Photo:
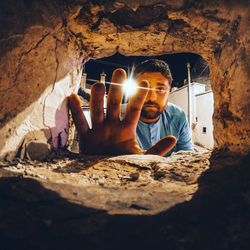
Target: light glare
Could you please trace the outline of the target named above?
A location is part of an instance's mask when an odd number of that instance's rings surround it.
[[[131,78],[127,78],[123,84],[122,87],[123,85],[123,89],[124,93],[127,98],[133,95],[133,93],[134,95],[138,87],[136,82],[133,78],[129,77]]]

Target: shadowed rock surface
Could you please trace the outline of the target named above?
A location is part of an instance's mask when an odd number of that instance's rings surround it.
[[[89,157],[77,158],[71,154],[61,154],[45,162],[26,162],[18,160],[8,167],[6,162],[1,164],[0,173],[1,177],[0,182],[0,231],[1,249],[128,249],[249,249],[250,217],[249,213],[250,203],[250,173],[248,165],[248,157],[239,162],[236,156],[221,158],[219,162],[215,153],[193,153],[181,152],[171,157],[165,158],[150,155],[146,156]],[[212,162],[210,167],[209,157]]]

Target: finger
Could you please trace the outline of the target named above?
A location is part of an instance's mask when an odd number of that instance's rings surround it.
[[[86,133],[88,130],[89,129],[88,124],[81,107],[81,102],[78,96],[74,93],[72,93],[68,98],[68,103],[72,114],[73,120],[75,124],[77,131],[78,132],[80,136]]]
[[[120,118],[121,102],[122,102],[123,92],[122,86],[118,85],[112,85],[112,83],[116,83],[121,84],[125,81],[126,77],[126,72],[122,69],[116,69],[113,73],[111,83],[111,85],[109,89],[107,100],[107,119],[114,120],[116,120]]]
[[[148,149],[145,153],[146,154],[153,154],[163,156],[167,153],[176,145],[177,141],[177,139],[173,136],[167,136],[165,137],[159,141],[154,145]]]
[[[97,126],[103,122],[104,118],[104,101],[105,89],[105,85],[102,83],[96,83],[92,86],[91,90],[90,105],[90,109],[92,125],[93,128]]]
[[[123,118],[123,122],[127,124],[133,125],[136,127],[140,116],[141,110],[146,98],[148,91],[149,84],[148,81],[143,81],[137,85],[142,88],[138,88],[136,93],[131,97],[130,98]]]

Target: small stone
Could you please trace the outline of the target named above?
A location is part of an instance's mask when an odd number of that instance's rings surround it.
[[[139,173],[137,172],[133,173],[130,174],[131,179],[129,180],[134,181],[138,180],[139,176]]]
[[[24,166],[20,163],[18,163],[16,166],[17,169],[20,169]]]

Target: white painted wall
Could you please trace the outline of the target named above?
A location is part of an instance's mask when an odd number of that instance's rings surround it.
[[[169,97],[169,101],[175,104],[183,109],[187,117],[188,117],[188,86],[186,85],[182,87],[175,90],[171,92]],[[195,122],[196,112],[195,101],[195,95],[205,92],[205,86],[204,84],[196,83],[195,82],[190,84],[190,94],[191,94],[190,98],[191,102],[190,104],[191,120],[191,125]]]
[[[192,125],[192,124],[196,122],[196,110],[197,106],[195,100],[197,94],[204,93],[205,91],[206,85],[204,84],[202,84],[194,82],[192,83],[191,84],[191,127]]]
[[[209,149],[212,149],[214,144],[213,133],[213,125],[212,121],[213,109],[214,104],[212,91],[205,92],[205,86],[206,85],[194,82],[190,86],[190,95],[191,93],[190,99],[191,125],[192,139],[194,144],[197,144]],[[169,101],[175,104],[183,109],[188,118],[188,86],[186,85],[180,88],[175,89],[171,92],[169,97]],[[203,127],[207,128],[206,129],[206,133],[203,132]],[[197,118],[198,122],[195,122]]]
[[[170,93],[169,98],[169,102],[173,103],[183,109],[187,116],[188,114],[188,91],[187,86],[184,86]]]
[[[193,141],[194,143],[202,146],[209,149],[212,149],[214,145],[213,130],[213,123],[212,118],[214,110],[214,99],[212,91],[207,91],[207,92],[200,94],[196,95],[195,99],[196,107],[196,112],[197,122],[193,129]],[[206,132],[203,131],[203,128],[205,128]]]

